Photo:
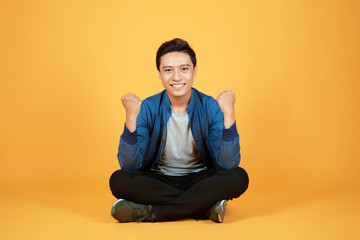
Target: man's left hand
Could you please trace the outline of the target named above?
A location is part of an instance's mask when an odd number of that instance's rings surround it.
[[[224,115],[224,124],[225,128],[230,128],[233,124],[235,121],[235,112],[234,108],[235,100],[236,100],[234,91],[230,90],[226,90],[219,94],[217,98],[216,99],[218,103],[220,108]]]

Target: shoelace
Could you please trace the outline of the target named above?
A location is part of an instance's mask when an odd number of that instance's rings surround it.
[[[136,215],[144,215],[144,214],[146,215],[142,217],[137,219],[136,222],[140,222],[145,221],[153,222],[154,220],[155,219],[151,218],[152,210],[150,206],[149,205],[147,210],[146,210],[143,208],[139,209],[141,208],[134,208],[134,211],[138,214]],[[140,214],[139,213],[140,210]]]
[[[136,222],[141,222],[145,221],[150,222],[154,222],[154,218],[153,220],[147,213],[147,215],[136,220]]]

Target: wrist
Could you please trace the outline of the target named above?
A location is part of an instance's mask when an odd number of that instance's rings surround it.
[[[130,132],[134,132],[136,129],[136,125],[137,115],[128,115],[127,113],[126,117],[126,121],[125,122],[126,126]]]
[[[228,113],[224,114],[224,126],[225,128],[229,128],[234,124],[235,120],[235,116],[234,112],[232,113]]]

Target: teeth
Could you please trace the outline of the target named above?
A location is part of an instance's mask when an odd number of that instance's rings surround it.
[[[170,85],[176,88],[179,88],[185,85],[186,84],[179,84],[175,85]]]

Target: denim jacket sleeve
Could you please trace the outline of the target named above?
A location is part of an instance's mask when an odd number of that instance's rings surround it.
[[[240,152],[239,137],[236,126],[236,121],[229,129],[225,129],[224,124],[224,116],[219,106],[216,101],[212,99],[210,108],[208,108],[209,124],[210,131],[209,136],[210,145],[212,158],[213,158],[214,162],[215,169],[233,169],[239,166],[240,160]]]
[[[134,171],[140,170],[142,167],[142,163],[149,140],[149,130],[147,126],[147,113],[146,108],[143,103],[139,114],[137,118],[136,130],[132,133],[130,133],[125,124],[124,131],[121,137],[118,149],[118,153],[117,157],[122,170],[129,172]]]

